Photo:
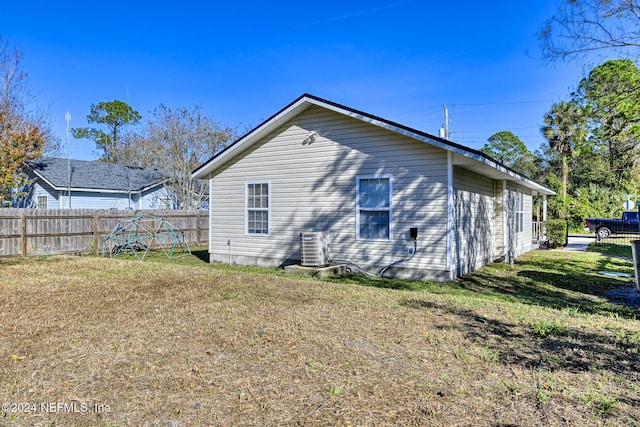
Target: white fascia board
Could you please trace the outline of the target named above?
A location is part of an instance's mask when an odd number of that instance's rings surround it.
[[[103,189],[81,188],[71,187],[69,191],[76,192],[102,193],[117,194],[137,194],[141,192],[138,190],[121,190]],[[67,187],[56,188],[65,192],[69,190]]]
[[[32,172],[36,175],[37,179],[41,179],[43,181],[48,185],[55,190],[60,190],[60,188],[53,185],[53,183],[48,180],[42,175],[36,171],[37,170],[32,169]]]
[[[69,188],[65,186],[63,187],[56,187],[52,186],[55,190],[67,192],[67,191],[78,192],[100,193],[117,194],[138,194],[155,187],[163,183],[164,182],[154,184],[146,187],[140,190],[109,189],[97,189],[93,188],[73,187]]]
[[[532,190],[537,193],[544,195],[555,195],[555,192],[517,173],[512,171],[497,163],[485,157],[472,152],[468,152],[462,155],[467,158],[482,164],[494,170],[500,174],[500,179],[505,179],[514,182],[516,182],[523,186]]]
[[[224,163],[250,147],[262,137],[270,132],[282,122],[286,121],[290,117],[297,114],[298,110],[301,106],[305,109],[308,107],[309,99],[304,97],[272,117],[234,143],[201,167],[192,173],[192,179],[208,179],[211,172]]]
[[[353,118],[385,129],[434,146],[481,163],[502,173],[509,176],[512,180],[520,182],[520,184],[544,195],[556,195],[554,192],[504,167],[497,163],[490,160],[485,157],[463,149],[425,136],[374,118],[364,115],[313,99],[304,99],[300,101],[308,102]]]
[[[525,187],[542,194],[555,195],[553,191],[501,166],[485,157],[457,146],[446,143],[395,125],[374,117],[356,112],[312,97],[304,96],[296,102],[275,115],[222,152],[192,174],[193,179],[207,179],[210,173],[230,159],[239,154],[283,122],[307,108],[311,105],[315,105],[390,131],[431,145],[480,163],[505,175],[512,181],[517,181]]]
[[[79,192],[104,193],[116,194],[120,193],[127,194],[131,193],[132,194],[138,193],[141,191],[135,190],[128,191],[126,190],[100,189],[87,188],[77,187],[60,186],[56,186],[51,182],[41,175],[34,171],[34,174],[52,188],[57,191],[68,192],[66,191]]]
[[[468,152],[461,155],[472,162],[457,162],[458,165],[470,164],[474,162],[484,168],[488,168],[490,172],[484,174],[494,179],[505,180],[517,183],[522,186],[542,195],[556,195],[554,191],[539,184],[483,156],[481,156],[472,152]]]
[[[132,191],[132,193],[142,193],[150,189],[154,188],[158,186],[163,185],[168,181],[168,178],[166,178],[162,180],[149,185],[137,191]]]

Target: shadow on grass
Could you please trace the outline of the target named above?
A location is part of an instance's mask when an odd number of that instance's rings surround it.
[[[426,291],[437,292],[438,283],[426,281],[417,281],[379,277],[371,277],[355,274],[344,274],[325,278],[324,281],[339,283],[348,283],[366,286],[370,286],[380,288],[400,290],[411,291]]]
[[[152,250],[145,254],[141,252],[137,257],[129,251],[123,253],[117,256],[117,259],[123,260],[143,262],[159,262],[183,265],[201,265],[204,263],[209,264],[209,260],[208,249],[205,247],[197,247],[193,248],[190,248],[190,253],[185,253],[181,251],[175,251],[171,257],[168,256],[168,253],[162,250]]]
[[[202,248],[191,249],[191,255],[198,259],[198,260],[202,261],[206,263],[209,263],[209,256],[208,249],[206,248],[202,249]]]
[[[615,290],[627,290],[634,285],[629,280],[598,275],[598,270],[617,271],[633,274],[633,266],[629,261],[621,259],[573,254],[544,252],[524,258],[513,266],[501,263],[493,264],[451,282],[435,282],[382,278],[374,278],[363,276],[340,276],[325,280],[331,281],[407,291],[421,291],[440,294],[463,295],[478,298],[534,305],[556,309],[575,309],[585,313],[609,315],[633,318],[640,316],[640,311],[636,306],[637,301],[623,300]]]
[[[535,289],[530,289],[535,295],[527,297],[528,303],[532,303],[558,309],[565,308],[577,308],[581,311],[592,314],[615,314],[629,318],[640,316],[634,301],[630,300],[627,305],[621,298],[611,298],[611,291],[622,289],[635,290],[635,286],[627,280],[601,276],[573,274],[569,275],[560,273],[526,270],[518,273],[520,277],[529,279],[528,283],[535,285]]]
[[[573,372],[582,372],[590,370],[604,370],[629,376],[635,381],[640,380],[640,353],[638,347],[639,334],[631,336],[612,332],[595,333],[583,328],[562,328],[562,332],[543,337],[535,330],[537,319],[530,319],[528,323],[515,324],[488,318],[474,311],[451,305],[441,304],[419,299],[410,298],[401,300],[401,305],[409,308],[427,310],[431,313],[438,312],[449,318],[436,327],[443,330],[450,329],[462,330],[467,339],[481,346],[488,348],[499,355],[499,360],[504,363],[513,363],[529,368],[561,369]],[[636,398],[632,405],[640,405],[640,399]]]

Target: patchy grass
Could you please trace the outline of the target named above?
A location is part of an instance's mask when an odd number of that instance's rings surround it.
[[[603,243],[598,244],[593,244],[588,247],[588,251],[593,252],[599,253],[605,255],[621,257],[627,258],[631,259],[632,255],[632,251],[630,245],[619,244]]]
[[[640,345],[639,310],[615,303],[606,296],[613,289],[633,287],[632,281],[597,275],[600,270],[634,272],[630,262],[594,254],[541,251],[523,256],[515,265],[495,264],[451,283],[439,283],[353,277],[323,281],[284,276],[278,270],[209,266],[195,252],[192,256],[141,262],[83,257],[55,257],[0,261],[0,370],[0,401],[16,404],[0,414],[0,424],[19,425],[425,425],[434,426],[467,425],[517,426],[532,425],[640,425]]]
[[[590,252],[594,252],[606,255],[627,258],[631,259],[632,257],[631,241],[639,239],[640,236],[635,236],[631,237],[625,236],[614,236],[602,242],[596,244],[595,241],[588,246],[587,250]]]

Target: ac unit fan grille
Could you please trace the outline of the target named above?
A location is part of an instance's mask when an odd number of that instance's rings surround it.
[[[328,247],[329,243],[329,234],[326,232],[306,232],[300,234],[300,241],[301,263],[302,266],[316,267],[323,267],[329,265],[329,251]]]

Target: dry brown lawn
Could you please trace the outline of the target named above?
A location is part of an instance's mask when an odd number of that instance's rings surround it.
[[[432,284],[430,290],[410,291],[288,277],[259,270],[243,271],[206,265],[183,265],[166,262],[136,262],[85,257],[52,257],[21,260],[0,260],[0,401],[4,404],[0,424],[23,426],[69,426],[312,425],[543,426],[640,425],[640,325],[630,311],[588,312],[589,301],[600,305],[599,296],[570,294],[570,298],[585,298],[585,305],[561,309],[540,303],[486,297],[481,289],[468,289],[481,281],[512,283],[525,277],[523,267],[501,267],[464,281],[444,285]]]

